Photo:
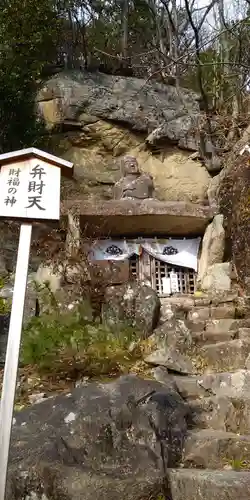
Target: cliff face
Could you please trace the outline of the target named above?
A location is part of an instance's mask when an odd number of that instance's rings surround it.
[[[53,131],[51,147],[53,151],[74,162],[77,181],[73,184],[66,183],[67,198],[78,195],[92,199],[111,199],[114,184],[120,176],[119,159],[123,154],[131,154],[137,157],[140,168],[153,176],[156,189],[155,195],[157,199],[165,201],[189,201],[193,203],[203,203],[206,198],[211,176],[201,163],[190,158],[191,153],[197,150],[197,122],[199,115],[197,96],[193,93],[183,89],[180,96],[174,87],[144,81],[139,79],[119,77],[97,73],[74,72],[67,75],[61,74],[49,81],[38,95],[38,108],[48,128]]]
[[[169,203],[180,202],[205,205],[219,206],[224,216],[227,242],[226,249],[226,258],[233,258],[239,278],[244,288],[247,284],[247,275],[250,262],[249,249],[250,244],[248,227],[249,179],[248,154],[241,156],[240,151],[249,140],[250,130],[246,130],[241,139],[232,149],[225,160],[222,171],[217,175],[212,177],[205,166],[192,155],[198,150],[197,131],[200,118],[197,97],[194,93],[181,89],[181,96],[174,87],[148,82],[134,78],[127,78],[96,73],[74,72],[70,74],[61,74],[48,81],[37,96],[37,104],[39,112],[50,132],[51,139],[50,148],[52,152],[73,162],[75,166],[75,177],[73,181],[62,181],[62,200],[68,202],[78,199],[91,204],[113,199],[113,186],[120,177],[120,159],[125,154],[136,156],[141,170],[152,175],[155,187],[155,199]],[[12,249],[13,243],[12,236],[9,243]]]

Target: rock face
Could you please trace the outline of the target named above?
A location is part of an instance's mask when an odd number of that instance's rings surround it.
[[[197,127],[199,116],[199,109],[196,95],[182,89],[182,99],[174,87],[151,83],[135,78],[125,78],[97,73],[87,73],[83,71],[69,74],[61,74],[50,80],[40,92],[38,98],[38,105],[48,125],[62,124],[66,133],[54,138],[55,144],[60,144],[58,153],[75,162],[77,185],[65,185],[67,196],[76,199],[75,192],[91,201],[112,199],[114,186],[119,180],[119,167],[112,160],[125,154],[136,156],[141,170],[153,177],[156,199],[163,201],[182,201],[203,204],[208,201],[211,206],[221,206],[220,211],[224,216],[224,224],[226,231],[226,257],[229,261],[232,255],[243,288],[248,286],[248,246],[247,233],[248,215],[247,211],[249,184],[248,153],[241,156],[240,151],[249,138],[249,130],[245,131],[242,138],[225,160],[222,172],[212,178],[205,167],[175,147],[198,151],[198,146],[194,131]],[[150,187],[143,175],[137,187],[137,194],[140,199],[150,196]],[[119,199],[126,190],[130,197],[132,191],[122,182],[115,187],[120,188]],[[153,155],[149,147],[157,146],[159,152]],[[207,262],[207,267],[220,262]],[[213,156],[210,145],[206,151]],[[217,231],[218,225],[209,230]],[[133,184],[132,177],[129,184]],[[200,274],[204,274],[203,267]]]
[[[118,500],[122,497],[128,500],[140,500],[144,498],[156,498],[165,494],[165,480],[166,467],[177,465],[180,459],[186,432],[186,417],[189,409],[175,390],[166,389],[157,382],[141,380],[135,376],[128,376],[108,384],[91,383],[87,387],[77,389],[71,394],[49,399],[15,415],[15,424],[13,428],[13,435],[7,500],[19,500],[23,498],[58,500],[63,498],[71,500],[85,499]]]
[[[54,152],[74,162],[77,186],[66,182],[66,196],[76,191],[94,199],[111,199],[113,195],[113,187],[119,178],[119,164],[113,160],[125,154],[136,156],[141,171],[150,174],[153,178],[155,186],[155,197],[161,200],[188,201],[199,203],[205,201],[210,178],[206,168],[198,161],[191,160],[187,151],[181,151],[177,147],[189,150],[197,150],[196,132],[196,122],[199,111],[197,96],[183,89],[183,99],[179,100],[179,96],[174,87],[151,83],[147,84],[142,80],[134,78],[125,78],[95,73],[73,72],[67,75],[61,74],[48,82],[38,95],[38,105],[47,125],[52,126],[61,123],[66,132],[60,135],[53,133],[51,148]],[[147,144],[154,144],[163,140],[163,144],[160,148],[160,153],[152,155],[151,151]]]
[[[194,93],[183,89],[181,100],[175,87],[156,83],[152,84],[137,78],[126,78],[98,73],[90,73],[82,71],[69,74],[61,74],[49,81],[39,94],[38,101],[46,121],[52,125],[68,120],[70,121],[82,119],[87,115],[101,119],[111,120],[118,123],[126,124],[128,128],[147,133],[151,133],[161,125],[165,125],[158,134],[157,139],[169,139],[176,142],[180,147],[196,150],[195,135],[191,131],[199,114],[198,96]]]
[[[160,312],[160,300],[156,293],[152,288],[145,285],[139,285],[135,283],[131,283],[118,286],[107,287],[102,310],[102,318],[104,322],[112,327],[119,327],[119,325],[136,327],[143,334],[147,336],[152,333],[159,320]]]
[[[120,174],[119,157],[125,154],[136,156],[141,171],[152,175],[155,187],[155,197],[164,201],[189,201],[193,203],[202,202],[207,199],[207,191],[211,178],[205,167],[199,162],[191,159],[188,152],[168,144],[162,146],[158,153],[152,154],[149,148],[145,148],[145,139],[144,134],[139,135],[120,126],[108,123],[102,120],[86,125],[84,122],[76,130],[61,134],[52,134],[51,151],[74,163],[75,177],[78,185],[63,181],[65,186],[61,195],[68,196],[75,196],[75,192],[84,194],[84,198],[88,197],[94,200],[99,199],[112,199],[114,184],[119,180]]]

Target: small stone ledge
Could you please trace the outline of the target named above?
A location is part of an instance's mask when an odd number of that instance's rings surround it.
[[[213,218],[216,212],[213,208],[203,205],[181,202],[165,202],[152,199],[141,200],[131,199],[124,199],[120,200],[98,201],[86,202],[82,200],[70,200],[62,203],[61,212],[64,216],[70,211],[74,211],[79,214],[81,227],[91,234],[107,235],[112,233],[112,236],[131,235],[165,235],[186,236],[203,235],[208,224]]]

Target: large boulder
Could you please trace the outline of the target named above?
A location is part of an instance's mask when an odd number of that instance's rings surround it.
[[[192,337],[191,333],[187,327],[185,321],[180,319],[172,318],[165,322],[155,330],[154,335],[158,348],[162,349],[167,348],[173,348],[177,350],[182,353],[184,353],[191,348],[192,344]]]
[[[153,330],[157,325],[160,315],[160,301],[156,292],[150,287],[131,282],[120,286],[113,286],[107,287],[102,308],[102,318],[104,323],[113,327],[119,328],[119,326],[131,326],[136,328],[140,332],[142,336],[147,336],[151,334]]]
[[[152,237],[156,235],[165,237],[167,227],[168,236],[195,237],[203,232],[215,214],[214,210],[207,206],[182,202],[164,202],[153,199],[141,200],[130,199],[101,201],[87,201],[79,199],[65,201],[62,205],[62,214],[65,218],[69,210],[73,208],[81,213],[81,223],[85,230],[85,236],[93,239],[96,234],[100,237],[106,238],[108,234],[123,238],[125,234],[130,234],[136,237],[140,234],[145,234]]]
[[[192,336],[184,320],[176,317],[179,311],[173,308],[169,312],[169,318],[154,331],[152,338],[156,347],[155,351],[146,356],[145,362],[151,365],[164,367],[169,370],[183,374],[188,374],[195,373],[194,365],[190,356],[193,346]]]
[[[152,131],[157,130],[155,137],[157,141],[161,139],[170,140],[182,147],[193,150],[197,149],[196,135],[194,130],[200,110],[199,111],[198,95],[186,89],[181,89],[182,96],[180,100],[179,91],[173,86],[159,84],[136,78],[129,78],[104,74],[98,72],[92,73],[84,71],[73,71],[69,73],[62,73],[49,80],[38,94],[38,104],[46,122],[52,126],[67,121],[86,121],[87,116],[103,119],[126,125],[131,129],[149,134],[149,142],[155,142],[152,136]]]
[[[202,248],[201,255],[199,261],[199,267],[197,279],[197,283],[200,284],[209,267],[215,264],[222,263],[223,261],[225,246],[225,231],[223,225],[223,214],[219,214],[214,217],[213,221],[209,224],[205,232],[202,243]]]
[[[143,380],[133,376],[127,376],[108,384],[91,383],[85,387],[76,389],[70,394],[49,399],[15,415],[14,421],[7,494],[6,500],[19,500],[23,498],[58,500],[63,498],[73,500],[83,499],[116,500],[140,500],[144,498],[157,498],[164,494],[164,484],[166,480],[166,467],[177,466],[180,460],[187,428],[186,419],[189,410],[179,394],[172,389],[167,389],[157,382]]]

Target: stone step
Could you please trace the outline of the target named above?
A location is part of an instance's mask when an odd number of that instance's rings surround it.
[[[210,317],[215,320],[222,319],[229,319],[227,318],[233,319],[235,318],[236,308],[234,304],[230,303],[224,303],[226,304],[221,304],[217,306],[211,306],[210,311]]]
[[[198,331],[193,331],[191,332],[193,340],[197,345],[203,345],[221,342],[232,340],[237,338],[241,340],[250,340],[250,327],[240,327],[240,328],[222,331],[217,331],[209,329],[205,330]]]
[[[188,402],[191,412],[189,422],[190,426],[194,428],[201,429],[207,428],[226,431],[243,434],[250,434],[250,393],[248,396],[238,397],[216,396],[202,397],[198,399],[192,400]]]
[[[199,332],[206,331],[207,333],[217,335],[232,331],[233,332],[237,332],[241,328],[250,328],[250,319],[237,319],[231,318],[211,319],[207,319],[195,318],[194,315],[192,320],[190,315],[185,322],[187,326],[191,332]]]
[[[170,494],[172,500],[250,500],[250,472],[225,471],[205,470],[177,469],[169,471]]]
[[[200,350],[195,363],[197,370],[199,370],[199,365],[206,373],[224,371],[226,372],[250,367],[250,365],[248,357],[250,353],[250,342],[245,340],[235,339],[228,341],[215,343],[203,346]]]
[[[190,310],[187,315],[187,319],[194,322],[197,321],[206,321],[212,319],[216,320],[228,318],[227,319],[235,319],[235,305],[228,303],[222,305],[214,306],[210,305],[205,307],[195,307]]]
[[[175,384],[179,392],[183,398],[190,400],[201,397],[205,397],[211,395],[245,398],[249,397],[250,391],[250,370],[241,369],[234,372],[222,372],[199,375],[181,376],[177,375],[171,377]],[[169,379],[169,375],[166,375],[166,383]],[[162,377],[161,381],[164,385],[164,378]]]
[[[204,319],[203,321],[199,320],[194,320],[186,319],[185,323],[187,327],[190,331],[192,333],[197,332],[204,331],[206,327],[206,322]]]
[[[185,468],[186,467],[216,469],[223,469],[228,467],[237,468],[250,468],[250,435],[238,435],[234,433],[217,430],[205,429],[196,431],[190,431],[185,441],[182,462]]]
[[[223,371],[228,372],[246,368],[250,368],[250,340],[233,339],[226,341],[207,344],[200,346],[195,345],[184,348],[184,352],[180,352],[174,345],[160,348],[155,350],[150,354],[145,357],[145,362],[154,366],[162,366],[173,372],[180,373],[184,375],[193,375],[201,373],[210,373]]]
[[[206,323],[205,328],[207,332],[214,333],[218,333],[232,330],[235,331],[243,327],[250,327],[250,319],[233,319],[228,318],[224,319],[210,320],[206,321]]]
[[[192,332],[192,338],[196,345],[202,346],[208,344],[216,343],[221,342],[232,340],[238,337],[238,331],[236,330],[230,330],[223,332],[211,332],[204,330],[200,331]],[[250,335],[249,338],[250,340]]]
[[[191,399],[196,399],[200,397],[205,397],[209,394],[212,389],[207,389],[200,385],[200,380],[202,380],[202,376],[198,375],[182,376],[177,375],[173,377],[174,381],[176,385],[178,391],[184,399],[193,400]],[[249,380],[250,378],[250,371],[249,373]],[[164,384],[163,380],[160,381]]]

